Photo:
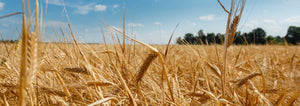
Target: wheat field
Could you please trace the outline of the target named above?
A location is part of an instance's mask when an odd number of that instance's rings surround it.
[[[217,105],[223,103],[230,105],[300,105],[299,93],[300,77],[300,57],[299,46],[280,46],[272,45],[258,46],[254,45],[244,46],[232,46],[228,49],[226,81],[225,95],[225,99],[221,99],[221,86],[220,71],[222,67],[222,46],[217,45],[213,46],[179,45],[171,45],[167,55],[164,58],[168,81],[163,77],[164,73],[162,64],[157,57],[147,48],[141,45],[126,45],[124,54],[120,45],[79,44],[77,49],[74,44],[44,43],[39,45],[38,63],[36,77],[32,82],[34,94],[26,96],[26,100],[28,104],[37,105],[85,105],[95,103],[106,105],[132,105],[130,94],[134,102],[138,105]],[[1,47],[0,54],[2,61],[0,68],[1,101],[1,105],[16,105],[18,98],[18,91],[20,71],[21,51],[17,44],[0,44]],[[151,45],[156,48],[163,55],[167,47],[162,45]],[[139,75],[140,71],[144,71],[145,74]],[[142,69],[145,63],[148,67]],[[122,82],[125,81],[125,87]],[[131,94],[126,91],[129,90]]]
[[[87,105],[91,106],[100,105],[135,106],[139,105],[150,106],[162,105],[175,106],[222,105],[242,105],[253,106],[251,105],[281,106],[300,105],[300,50],[300,46],[280,45],[241,45],[243,46],[232,45],[245,4],[245,0],[238,1],[232,0],[230,11],[226,10],[220,1],[218,0],[220,4],[228,15],[228,18],[225,35],[224,45],[205,45],[202,41],[202,45],[174,45],[170,44],[173,33],[167,45],[150,45],[129,37],[127,34],[125,26],[125,16],[123,19],[123,32],[106,25],[106,30],[102,32],[104,44],[96,44],[78,43],[72,30],[67,12],[65,14],[68,21],[68,28],[70,35],[61,30],[64,43],[46,43],[39,40],[39,37],[45,37],[43,22],[38,0],[35,0],[34,17],[32,17],[30,7],[30,0],[26,2],[23,0],[22,3],[23,10],[22,15],[22,28],[21,35],[22,39],[14,43],[0,43],[0,97],[1,105],[18,105],[23,106],[32,105],[60,105],[65,106],[72,105]],[[106,43],[109,38],[114,43]]]

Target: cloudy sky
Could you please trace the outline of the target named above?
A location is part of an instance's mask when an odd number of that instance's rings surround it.
[[[101,28],[105,28],[107,24],[117,29],[122,29],[124,8],[126,11],[126,21],[127,33],[131,35],[135,34],[137,39],[147,43],[156,44],[166,44],[176,25],[179,24],[179,26],[176,30],[173,42],[175,42],[175,38],[182,36],[186,33],[192,33],[196,34],[201,28],[207,33],[213,32],[216,33],[224,33],[227,19],[227,15],[219,5],[217,0],[39,0],[43,9],[45,28],[45,39],[52,40],[56,39],[56,37],[61,37],[59,26],[68,34],[67,22],[67,18],[64,11],[63,3],[65,4],[72,28],[76,36],[80,41],[91,42],[102,42]],[[300,0],[248,0],[238,29],[243,32],[248,32],[257,27],[264,28],[268,35],[278,36],[285,36],[289,25],[300,26]],[[21,28],[20,24],[21,20],[21,15],[17,15],[8,18],[0,19],[0,31],[4,38],[5,39],[17,39],[19,33]],[[0,16],[22,11],[21,0],[0,0]],[[226,8],[230,7],[230,0],[219,0],[224,3]]]

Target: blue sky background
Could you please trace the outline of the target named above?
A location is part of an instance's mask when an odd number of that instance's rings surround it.
[[[126,21],[127,33],[131,35],[136,33],[136,38],[141,41],[152,44],[165,44],[167,43],[174,28],[179,22],[179,26],[174,34],[173,43],[177,37],[182,36],[186,33],[192,33],[196,34],[201,28],[207,33],[213,32],[216,33],[224,33],[227,19],[227,15],[219,5],[217,0],[40,0],[44,12],[47,3],[47,13],[44,17],[45,29],[45,37],[41,39],[51,41],[56,40],[54,31],[56,32],[58,37],[62,37],[58,28],[58,26],[62,26],[63,30],[68,34],[67,19],[63,10],[63,6],[62,1],[65,3],[68,14],[70,18],[72,29],[79,41],[92,42],[103,42],[103,39],[101,35],[101,27],[103,28],[106,23],[113,27],[120,29],[122,28],[123,20],[123,11],[126,7]],[[248,32],[257,27],[263,28],[267,33],[267,35],[279,36],[285,36],[289,25],[300,26],[300,0],[247,0],[245,9],[238,30],[244,32]],[[21,15],[17,15],[8,18],[0,19],[0,31],[4,38],[5,39],[17,39],[19,33],[21,28]],[[21,12],[22,10],[21,0],[0,0],[0,16],[6,15],[15,12]],[[224,3],[226,8],[230,8],[230,0],[219,0]],[[34,4],[34,0],[32,0],[32,5]]]

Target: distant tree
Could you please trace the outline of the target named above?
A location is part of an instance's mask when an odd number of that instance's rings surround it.
[[[198,35],[199,37],[203,37],[206,36],[203,31],[202,29],[198,31]]]
[[[210,44],[214,43],[215,38],[215,34],[213,33],[207,33],[207,40],[208,44]]]
[[[187,43],[192,44],[196,44],[196,39],[192,33],[187,33],[186,35],[185,33],[184,39]]]
[[[292,44],[295,45],[299,42],[300,42],[300,27],[292,26],[291,25],[288,29],[287,33],[285,37],[285,38],[287,41],[287,42]]]
[[[203,42],[202,43],[202,38],[198,37],[200,36],[195,36],[195,38],[196,42],[194,43],[198,44],[202,44]]]
[[[0,40],[0,43],[13,43],[17,42],[17,40]]]
[[[268,44],[274,44],[274,42],[276,39],[276,38],[270,35],[266,37],[266,40]]]
[[[179,36],[176,40],[176,44],[180,44],[180,45],[184,44],[184,40],[180,37]]]
[[[250,39],[248,35],[248,33],[243,33],[242,35],[244,40],[244,44],[248,44],[247,45],[250,43]]]
[[[284,40],[285,39],[277,35],[276,37],[275,37],[271,35],[270,35],[266,37],[266,42],[269,44],[277,44],[281,45],[285,43]]]
[[[224,39],[223,41],[223,39],[225,35],[223,34],[217,33],[216,37],[215,37],[217,45],[218,44],[223,44]]]
[[[257,29],[253,29],[252,32],[247,33],[249,34],[245,34],[246,38],[248,43],[257,44],[265,44],[266,43],[265,39],[266,35],[266,32],[261,28],[255,28]]]
[[[203,30],[202,29],[198,31],[198,36],[196,37],[200,44],[201,43],[205,43],[207,38],[206,35],[205,35]]]
[[[275,37],[271,36],[268,36],[266,39],[266,31],[265,33],[264,29],[258,27],[258,28],[253,29],[251,32],[247,33],[236,32],[235,38],[233,43],[237,45],[250,44],[266,44],[266,42],[274,44],[284,44],[284,38],[282,38],[279,36]],[[205,35],[203,30],[202,29],[198,31],[197,36],[195,36],[191,33],[186,33],[184,37],[182,39],[181,37],[177,38],[176,43],[179,44],[211,44],[215,43],[219,44],[223,44],[223,43],[225,36],[224,34],[216,33],[218,34],[212,33],[207,33],[207,35]],[[290,43],[295,44],[298,42],[300,42],[300,27],[297,27],[291,26],[289,29],[288,33],[285,38]]]
[[[244,43],[244,41],[243,36],[242,36],[240,31],[238,31],[237,33],[236,31],[235,39],[233,43],[237,45],[240,45]]]
[[[265,39],[266,35],[266,32],[261,28],[256,28],[258,29],[254,29],[253,32],[254,33],[256,38],[255,39],[258,44],[265,44],[266,43]]]
[[[275,37],[274,45],[275,44],[284,44],[285,43],[284,38],[283,38],[278,35],[278,36]]]

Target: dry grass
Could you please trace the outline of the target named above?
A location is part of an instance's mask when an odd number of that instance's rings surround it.
[[[223,8],[229,15],[224,46],[219,45],[207,46],[203,45],[199,46],[193,45],[169,45],[164,46],[156,45],[149,45],[131,38],[126,35],[125,30],[125,20],[123,32],[107,27],[109,35],[115,44],[78,44],[68,19],[68,26],[73,44],[53,43],[38,43],[39,27],[38,3],[36,5],[35,14],[36,14],[34,31],[30,30],[31,23],[30,12],[29,8],[25,9],[25,3],[23,0],[23,13],[27,10],[27,17],[23,14],[22,40],[18,43],[14,44],[0,44],[0,56],[1,60],[0,69],[0,87],[1,105],[91,105],[153,105],[220,105],[224,104],[233,105],[300,105],[299,93],[300,83],[300,59],[299,46],[273,46],[269,45],[261,46],[252,45],[246,46],[231,46],[238,23],[241,17],[242,8],[238,9],[231,7],[230,11],[226,10],[223,5],[219,2]],[[124,42],[131,42],[139,43],[139,45],[128,45]],[[62,31],[65,41],[68,35]],[[120,42],[119,36],[122,36],[123,42]],[[108,36],[103,33],[103,39]],[[240,6],[245,6],[242,1]],[[22,42],[22,48],[18,48]],[[223,51],[223,57],[219,56]],[[65,8],[66,16],[68,18],[67,12]],[[28,2],[27,7],[30,7]]]
[[[148,49],[141,45],[136,45],[137,51],[133,52],[133,46],[127,45],[128,53],[133,54],[130,59],[126,61],[129,81],[125,82],[134,97],[134,101],[138,104],[159,105],[163,102],[162,96],[165,104],[184,105],[192,104],[193,105],[218,105],[218,103],[225,103],[237,105],[244,105],[257,104],[263,105],[272,104],[274,105],[279,104],[284,105],[289,104],[300,105],[299,92],[299,87],[300,53],[294,51],[300,48],[299,46],[233,46],[228,48],[228,66],[226,67],[229,71],[226,72],[228,80],[235,80],[235,82],[227,82],[225,91],[227,95],[225,99],[220,99],[221,91],[221,87],[220,78],[217,70],[222,67],[222,62],[218,63],[222,58],[216,56],[216,48],[221,54],[222,46],[205,46],[202,48],[199,46],[181,46],[173,45],[164,61],[171,86],[173,92],[174,102],[172,102],[171,95],[166,88],[162,88],[161,82],[163,73],[160,61],[154,58],[151,63],[146,62],[150,60],[148,56],[152,56]],[[81,55],[75,50],[71,44],[40,44],[39,62],[36,79],[33,83],[35,90],[36,97],[40,99],[33,104],[47,105],[70,104],[90,104],[94,103],[125,105],[131,104],[126,91],[117,72],[122,70],[117,53],[122,51],[121,47],[116,49],[114,45],[107,45],[107,49],[115,53],[102,53],[106,50],[106,45],[97,45],[79,44],[79,46],[89,62],[88,64],[84,59],[78,58]],[[1,74],[1,91],[2,95],[0,100],[3,106],[6,103],[13,105],[18,98],[17,93],[17,89],[19,85],[18,78],[20,64],[17,64],[20,59],[20,49],[11,52],[11,56],[7,60],[4,65],[0,66]],[[80,72],[66,71],[65,67],[72,67],[83,69],[79,67],[90,65],[88,71],[93,73],[96,80],[89,74],[84,74]],[[166,46],[152,46],[162,52],[165,50]],[[134,82],[139,79],[140,94]],[[136,74],[143,70],[147,70],[142,68],[148,66],[147,72],[140,74]],[[17,44],[7,44],[8,49],[13,48]],[[1,51],[5,51],[4,44],[0,44]],[[1,52],[0,57],[7,56],[6,52]],[[265,77],[263,81],[261,74],[260,69]],[[168,87],[166,82],[163,87]],[[253,83],[248,84],[249,80]],[[266,90],[265,94],[262,89]],[[27,97],[27,104],[29,100]],[[206,54],[203,49],[208,53]],[[145,65],[146,63],[151,65]]]

